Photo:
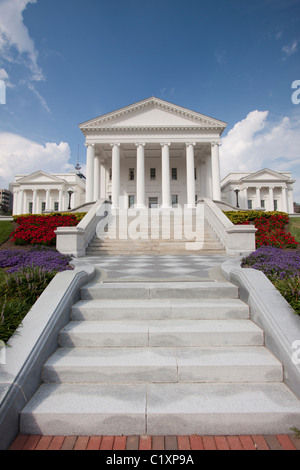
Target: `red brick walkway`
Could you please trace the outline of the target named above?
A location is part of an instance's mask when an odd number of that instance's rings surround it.
[[[300,450],[300,439],[292,435],[280,434],[282,435],[250,435],[228,436],[200,436],[196,435],[184,436],[52,436],[18,435],[8,450],[177,450],[181,451],[188,450]]]

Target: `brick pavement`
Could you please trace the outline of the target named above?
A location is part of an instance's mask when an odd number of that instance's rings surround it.
[[[18,435],[8,450],[117,450],[151,450],[170,450],[174,451],[201,450],[300,450],[300,438],[295,437],[295,435],[279,434],[281,435],[249,435],[227,436],[201,436],[197,435],[183,436],[50,436],[28,435]]]

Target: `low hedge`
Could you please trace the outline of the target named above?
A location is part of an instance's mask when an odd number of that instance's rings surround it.
[[[285,229],[289,222],[289,217],[287,213],[276,211],[270,211],[266,212],[262,211],[224,211],[225,215],[236,225],[247,225],[252,224],[258,229],[255,235],[256,245],[257,248],[264,245],[277,247],[278,248],[297,248],[298,243],[295,238]]]

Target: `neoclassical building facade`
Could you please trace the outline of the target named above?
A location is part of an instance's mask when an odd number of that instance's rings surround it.
[[[137,207],[169,207],[176,204],[194,206],[198,197],[209,197],[215,200],[221,200],[219,149],[221,135],[226,127],[226,123],[156,98],[152,97],[90,120],[79,125],[85,137],[85,144],[87,148],[86,173],[86,202],[96,201],[99,197],[110,199],[114,206],[127,208],[133,205]]]
[[[259,171],[250,173],[242,172],[228,174],[221,182],[222,200],[235,207],[242,209],[261,209],[269,211],[282,211],[288,213],[294,213],[293,194],[293,185],[296,181],[292,179],[290,172],[278,172],[268,169],[263,169]]]
[[[85,138],[86,154],[86,173],[85,178],[80,172],[80,165],[75,165],[77,170],[66,174],[48,174],[42,171],[38,171],[30,175],[17,175],[9,188],[13,193],[13,214],[31,213],[35,214],[50,211],[64,211],[77,208],[86,203],[90,204],[100,199],[110,200],[114,207],[128,208],[186,206],[193,207],[200,198],[208,198],[218,202],[226,203],[235,208],[246,209],[262,208],[266,210],[279,210],[293,214],[293,181],[289,172],[281,173],[266,169],[253,173],[246,172],[230,173],[220,182],[219,147],[221,143],[221,135],[226,127],[226,123],[154,97],[151,97],[80,124],[79,127]]]
[[[29,175],[16,175],[14,183],[10,183],[10,189],[13,194],[13,215],[17,215],[30,213],[35,214],[39,214],[46,212],[66,211],[70,208],[72,209],[79,206],[85,202],[85,178],[78,172],[72,172],[64,174],[49,174],[42,171],[38,171]]]

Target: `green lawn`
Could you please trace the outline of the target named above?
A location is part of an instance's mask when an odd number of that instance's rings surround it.
[[[9,239],[10,233],[12,232],[13,228],[13,223],[10,221],[0,221],[0,245]]]
[[[300,216],[298,217],[290,217],[289,223],[288,230],[298,243],[300,243]]]

